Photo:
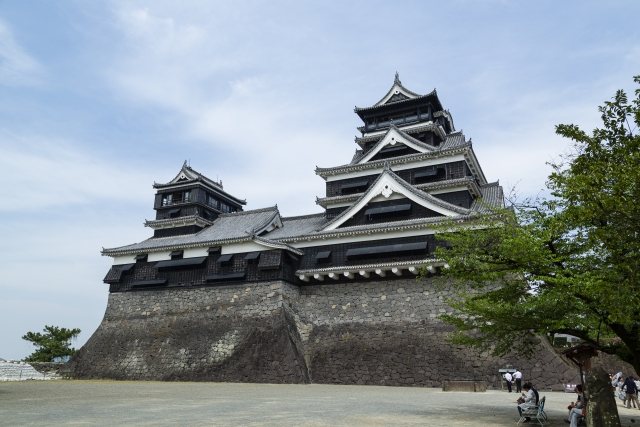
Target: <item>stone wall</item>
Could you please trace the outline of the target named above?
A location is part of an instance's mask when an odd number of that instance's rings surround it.
[[[37,371],[49,375],[56,375],[64,368],[65,364],[64,362],[32,362],[28,363]]]
[[[281,282],[272,283],[266,282],[251,285],[172,290],[111,293],[104,319],[94,334],[69,362],[74,378],[98,378],[156,380],[224,381],[241,381],[275,383],[309,383],[295,330],[282,309],[283,288],[291,287]]]
[[[303,328],[300,335],[304,343],[307,364],[312,382],[322,383],[441,387],[443,380],[484,380],[489,388],[501,388],[499,369],[509,364],[522,370],[525,380],[531,380],[540,389],[562,389],[562,384],[577,380],[578,374],[552,351],[542,345],[534,360],[515,357],[497,358],[486,353],[478,354],[473,350],[445,342],[452,328],[440,321],[438,315],[452,310],[443,302],[449,294],[437,292],[428,280],[418,283],[414,278],[353,284],[328,284],[300,287],[300,300],[293,307]]]
[[[616,356],[600,352],[597,357],[592,358],[591,362],[593,367],[600,367],[604,370],[609,374],[615,374],[619,372],[623,372],[624,377],[631,375],[635,377],[639,377],[632,365],[628,363],[623,361]]]
[[[86,344],[68,363],[76,378],[90,378],[307,383],[393,385],[441,387],[443,380],[482,380],[491,388],[501,388],[498,370],[508,364],[521,368],[526,380],[532,380],[539,389],[561,389],[563,383],[577,382],[577,372],[543,345],[533,361],[514,357],[498,358],[447,343],[446,338],[452,330],[437,318],[449,309],[443,301],[447,295],[435,292],[429,280],[419,283],[412,278],[354,283],[328,283],[298,287],[282,282],[269,282],[188,289],[111,293],[103,322]]]

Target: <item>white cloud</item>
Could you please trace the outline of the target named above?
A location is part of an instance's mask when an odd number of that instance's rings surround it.
[[[22,47],[16,42],[10,29],[4,22],[0,21],[0,84],[11,86],[25,86],[38,84],[44,69],[37,61],[24,51]]]
[[[355,146],[351,141],[353,130],[341,136],[334,129],[312,121],[313,107],[299,105],[301,95],[280,75],[274,76],[259,66],[249,74],[245,71],[266,57],[261,40],[245,39],[232,23],[200,25],[154,14],[150,8],[140,9],[125,7],[116,11],[117,27],[125,37],[124,49],[108,71],[108,76],[118,96],[143,108],[163,108],[184,119],[183,135],[190,141],[197,141],[200,149],[207,146],[217,171],[237,196],[248,199],[250,209],[278,203],[287,212],[306,213],[299,210],[304,205],[306,212],[319,210],[314,204],[314,196],[323,193],[323,181],[313,174],[316,163],[325,166],[349,161]],[[191,162],[195,169],[207,174],[213,169],[208,159],[201,158]],[[282,60],[281,53],[276,53],[270,60],[276,63]],[[202,14],[215,20],[214,11],[209,10]],[[345,152],[340,158],[336,153]]]
[[[45,210],[53,206],[84,205],[103,200],[117,200],[121,202],[134,203],[139,202],[142,197],[150,198],[149,183],[153,182],[152,175],[113,160],[101,158],[98,152],[88,150],[61,138],[45,137],[38,135],[23,136],[0,131],[0,179],[5,187],[12,190],[3,193],[3,201],[0,205],[0,212],[21,212]]]

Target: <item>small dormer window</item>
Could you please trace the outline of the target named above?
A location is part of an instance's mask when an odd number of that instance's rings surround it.
[[[136,263],[138,263],[147,262],[148,258],[148,254],[140,254],[134,257]]]
[[[207,254],[208,252],[209,256],[218,255],[221,253],[221,247],[211,247],[207,249]]]
[[[414,174],[414,180],[415,184],[418,184],[431,182],[438,181],[446,179],[446,172],[445,168],[437,168],[431,169],[421,171]]]
[[[259,262],[260,254],[262,254],[258,251],[259,252],[253,252],[249,253],[245,256],[245,260],[246,260],[248,264],[256,264]]]
[[[183,259],[183,257],[184,251],[180,250],[176,251],[174,251],[170,253],[171,260],[176,260]]]
[[[221,266],[228,266],[232,264],[233,262],[233,254],[226,254],[220,256],[217,261]]]
[[[349,183],[340,186],[340,194],[345,195],[357,193],[365,191],[369,183],[369,180],[365,179],[363,180],[353,181]]]
[[[399,217],[406,216],[411,214],[411,208],[412,206],[409,202],[404,204],[398,204],[394,205],[371,208],[367,209],[364,214],[368,221],[376,221],[386,219],[391,219]]]
[[[327,264],[331,262],[331,251],[321,251],[316,254],[315,258],[315,262],[318,264]]]

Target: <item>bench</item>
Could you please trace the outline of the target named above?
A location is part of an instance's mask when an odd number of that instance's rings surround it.
[[[544,408],[546,397],[542,397],[540,401],[538,406],[532,407],[522,411],[521,416],[517,424],[518,425],[523,422],[526,418],[534,418],[538,421],[540,425],[544,425],[547,421],[547,417],[545,411],[544,413]]]

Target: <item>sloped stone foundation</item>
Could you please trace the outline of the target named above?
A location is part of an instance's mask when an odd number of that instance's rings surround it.
[[[281,383],[309,383],[305,361],[296,345],[296,331],[287,321],[282,308],[282,284],[266,283],[250,287],[232,288],[208,288],[204,289],[156,292],[152,291],[110,294],[106,315],[99,328],[68,364],[73,377],[80,379],[101,378],[138,380],[219,381]]]
[[[409,279],[359,283],[327,284],[298,287],[282,282],[269,282],[191,289],[111,293],[103,322],[86,344],[70,361],[68,368],[75,378],[96,378],[156,380],[355,384],[441,387],[444,380],[467,380],[484,381],[490,389],[501,388],[499,369],[509,364],[522,370],[525,380],[532,380],[539,389],[562,389],[562,383],[577,383],[579,375],[550,349],[542,345],[534,360],[513,357],[499,358],[447,343],[446,338],[452,329],[438,320],[439,314],[450,310],[443,301],[447,294],[438,293],[428,281],[420,283]]]

